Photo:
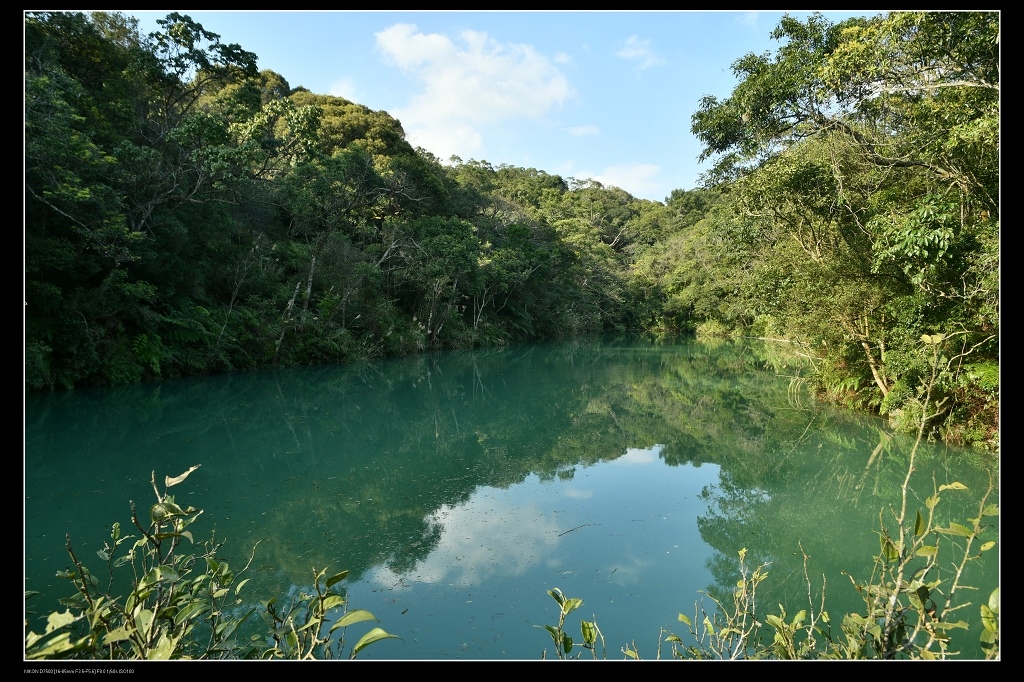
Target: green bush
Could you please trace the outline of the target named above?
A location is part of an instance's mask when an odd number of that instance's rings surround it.
[[[726,338],[730,336],[730,329],[717,320],[711,319],[697,325],[696,334],[698,338]]]

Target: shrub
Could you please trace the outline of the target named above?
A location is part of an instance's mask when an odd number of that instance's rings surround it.
[[[268,629],[241,641],[243,624],[259,609],[245,606],[238,596],[248,579],[238,580],[249,566],[236,573],[216,555],[222,544],[212,538],[195,551],[191,527],[203,511],[179,506],[167,490],[183,482],[197,466],[174,478],[166,477],[162,494],[157,487],[155,473],[151,479],[157,502],[149,509],[149,525],[143,525],[131,503],[131,518],[140,536],[124,535],[119,523],[113,523],[109,540],[97,554],[106,564],[104,578],[87,568],[72,548],[70,536],[65,545],[74,568],[62,574],[75,587],[75,595],[61,601],[67,610],[49,613],[42,635],[30,630],[26,619],[25,652],[26,659],[210,659],[333,658],[343,654],[345,627],[375,618],[368,610],[348,610],[347,598],[333,587],[347,576],[347,571],[329,576],[326,570],[313,569],[313,594],[305,594],[283,607],[274,598],[263,603],[262,616]],[[353,659],[366,645],[395,636],[374,627],[352,646],[349,656]],[[130,588],[126,597],[112,596],[112,587],[123,572],[130,572]]]

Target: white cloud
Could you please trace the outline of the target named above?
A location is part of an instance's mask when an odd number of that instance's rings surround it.
[[[660,186],[657,177],[661,171],[661,167],[654,164],[625,163],[606,167],[601,174],[593,176],[593,179],[605,185],[617,186],[636,196],[646,196],[658,190]]]
[[[591,135],[599,133],[599,128],[594,125],[584,125],[580,126],[574,126],[566,129],[570,135],[575,137],[587,135]]]
[[[358,100],[357,92],[353,82],[346,77],[335,82],[329,87],[328,94],[335,96],[344,98],[354,102]]]
[[[641,40],[635,35],[629,37],[622,48],[615,54],[625,59],[638,62],[637,69],[641,71],[655,65],[665,64],[665,60],[657,56],[651,48],[649,40]]]
[[[499,43],[483,32],[462,31],[459,44],[440,34],[423,34],[412,24],[396,24],[376,34],[377,45],[386,62],[402,69],[417,78],[423,88],[406,106],[390,112],[400,120],[412,143],[428,149],[442,159],[451,155],[472,156],[482,150],[484,129],[491,124],[523,118],[538,120],[576,94],[567,79],[548,58],[538,53],[529,45]]]
[[[590,499],[593,495],[593,491],[579,489],[574,487],[568,487],[565,491],[566,498],[575,499]]]
[[[738,23],[752,29],[757,29],[759,24],[758,20],[760,16],[758,12],[745,12],[737,16],[735,20]]]
[[[561,527],[533,504],[521,507],[503,499],[483,496],[456,507],[444,506],[428,518],[430,522],[444,527],[436,548],[425,559],[417,564],[413,574],[417,583],[450,583],[463,587],[479,584],[495,576],[522,574],[549,554],[559,541]],[[383,566],[372,571],[371,579],[378,584],[393,587],[402,584],[402,576]],[[488,513],[481,513],[480,506],[490,506]]]
[[[652,463],[659,461],[659,455],[664,446],[659,444],[647,449],[643,449],[629,448],[624,455],[612,461],[613,464],[623,464],[627,465]]]

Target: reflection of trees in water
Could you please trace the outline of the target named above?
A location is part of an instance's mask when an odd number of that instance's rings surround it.
[[[859,430],[848,427],[841,431],[825,431],[803,441],[801,449],[786,460],[787,465],[755,480],[748,469],[732,469],[724,463],[719,485],[706,487],[701,498],[708,503],[708,511],[697,519],[702,539],[717,551],[706,563],[715,580],[705,591],[727,604],[738,577],[737,551],[747,547],[747,566],[770,563],[769,578],[758,587],[760,608],[773,612],[780,602],[791,612],[808,607],[808,587],[804,572],[803,552],[810,556],[808,571],[815,608],[819,607],[823,574],[826,581],[826,608],[834,614],[863,610],[863,602],[843,571],[862,581],[870,575],[873,555],[878,553],[879,511],[890,524],[892,516],[883,512],[898,501],[906,471],[908,451],[914,443],[875,432],[876,444],[872,448],[870,427]],[[958,480],[968,485],[968,492],[946,493],[937,513],[946,526],[949,520],[960,521],[977,513],[976,505],[987,485],[988,469],[984,462],[971,462],[949,455],[944,448],[923,445],[919,451],[911,503],[924,510],[924,498],[932,494],[935,486]],[[970,579],[996,586],[997,558],[970,567]],[[799,465],[800,460],[818,457],[817,467]]]
[[[126,460],[143,472],[171,473],[202,462],[196,500],[221,500],[236,525],[228,544],[242,562],[257,539],[260,543],[254,564],[267,579],[306,585],[312,566],[348,569],[353,580],[380,564],[399,574],[412,571],[436,549],[444,529],[432,520],[440,509],[464,504],[482,486],[505,488],[535,474],[545,479],[571,478],[577,468],[617,458],[631,448],[663,444],[659,454],[667,465],[714,463],[722,468],[722,484],[707,493],[709,512],[697,521],[703,538],[719,552],[711,562],[717,592],[735,584],[736,551],[748,546],[750,561],[773,561],[773,575],[761,588],[775,597],[803,578],[801,556],[790,538],[801,537],[814,565],[833,565],[857,543],[870,547],[879,509],[898,487],[907,449],[895,437],[875,453],[881,439],[877,421],[863,422],[827,409],[801,409],[787,391],[788,380],[764,371],[765,353],[759,345],[604,341],[427,355],[380,363],[213,377],[97,392],[62,406],[60,397],[31,396],[28,412],[36,429],[50,419],[61,421],[60,445],[69,460],[81,459],[82,446],[102,455],[92,466],[124,472]],[[853,514],[865,537],[851,539],[829,531],[836,513]]]
[[[307,477],[283,492],[260,530],[265,531],[264,547],[284,573],[302,580],[312,559],[322,563],[334,554],[332,544],[343,541],[345,565],[355,578],[374,565],[386,565],[396,572],[410,571],[436,547],[442,529],[428,521],[439,508],[464,504],[480,486],[508,487],[534,473],[565,471],[566,457],[547,461],[569,419],[560,417],[587,397],[574,395],[575,386],[560,375],[559,361],[543,354],[513,353],[454,353],[378,365],[372,372],[348,373],[343,381],[322,382],[315,373],[283,373],[272,388],[275,401],[261,407],[266,413],[249,422],[251,433],[233,440],[275,441],[295,451],[287,471]],[[280,424],[265,431],[254,424]],[[309,528],[292,528],[301,519]],[[264,458],[264,469],[273,465]]]
[[[617,458],[629,448],[663,443],[666,462],[715,461],[720,455],[712,443],[730,435],[747,452],[760,448],[771,416],[760,407],[775,381],[754,368],[750,356],[729,343],[718,347],[575,341],[567,344],[478,352],[431,354],[396,361],[347,367],[319,367],[200,379],[121,389],[100,394],[74,439],[106,450],[110,433],[134,452],[190,452],[188,465],[202,462],[218,482],[207,492],[229,502],[249,499],[254,516],[243,544],[260,542],[260,562],[297,581],[306,579],[310,564],[335,566],[340,560],[355,578],[374,565],[394,561],[411,569],[435,547],[439,531],[424,520],[442,507],[462,504],[481,486],[508,487],[534,473],[544,478],[567,477],[574,467]]]

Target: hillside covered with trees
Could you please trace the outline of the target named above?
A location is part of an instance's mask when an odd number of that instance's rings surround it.
[[[896,426],[915,424],[915,393],[932,370],[932,347],[942,346],[937,387],[945,401],[933,427],[947,441],[998,447],[999,365],[999,13],[896,13],[832,24],[820,17],[779,23],[775,54],[737,56],[738,85],[728,99],[705,98],[690,122],[713,166],[701,188],[673,191],[664,203],[638,199],[618,188],[485,161],[441,160],[407,143],[400,121],[354,102],[292,86],[279,74],[257,68],[257,56],[174,12],[155,34],[141,35],[134,19],[117,14],[44,12],[25,17],[25,381],[27,390],[103,385],[274,366],[344,362],[442,348],[466,348],[617,330],[757,336],[785,340],[809,366],[823,396],[888,415]]]

